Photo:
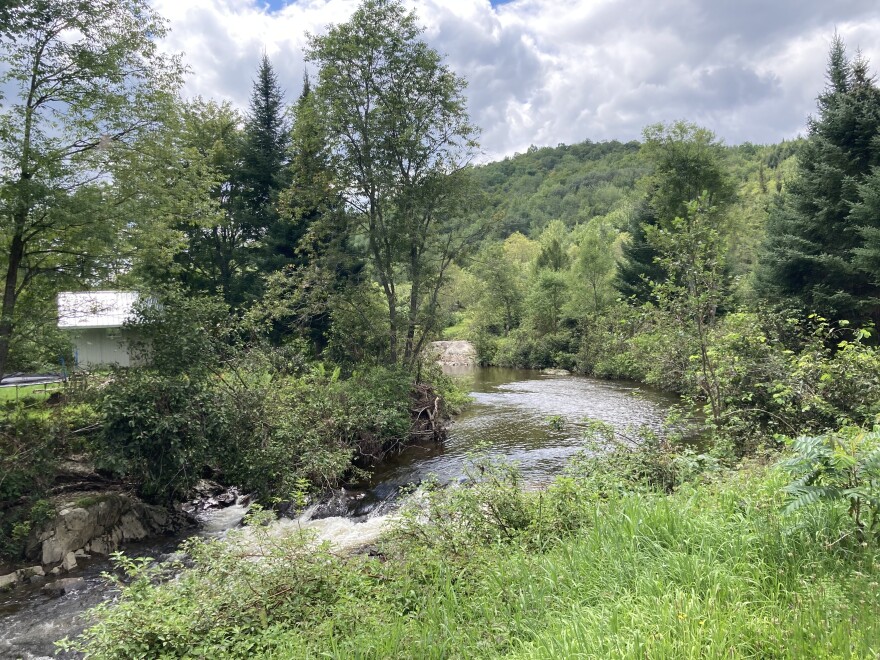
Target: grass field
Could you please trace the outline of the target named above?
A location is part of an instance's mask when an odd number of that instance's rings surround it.
[[[17,401],[28,398],[37,399],[45,399],[54,392],[63,389],[63,382],[56,382],[54,383],[13,386],[6,386],[0,387],[0,403],[11,401]]]

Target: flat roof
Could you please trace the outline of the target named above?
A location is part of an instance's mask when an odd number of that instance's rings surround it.
[[[57,297],[58,317],[58,327],[65,329],[96,328],[117,328],[134,319],[133,307],[139,297],[138,292],[105,290],[106,291],[60,292]]]

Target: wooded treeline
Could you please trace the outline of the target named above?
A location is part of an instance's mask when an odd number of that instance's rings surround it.
[[[475,166],[478,130],[467,119],[464,84],[421,39],[416,17],[394,2],[365,3],[349,22],[313,39],[304,56],[316,72],[313,80],[279,81],[267,56],[258,64],[248,109],[241,111],[222,101],[180,98],[182,61],[159,54],[154,43],[165,31],[162,19],[140,0],[105,5],[43,0],[13,6],[3,35],[4,83],[14,92],[3,112],[3,311],[0,326],[0,371],[48,369],[70,355],[67,341],[54,327],[54,294],[61,289],[133,288],[154,294],[169,289],[221,299],[236,319],[247,318],[279,343],[300,337],[331,359],[412,364],[426,341],[440,334],[476,340],[487,363],[568,367],[609,375],[632,375],[595,365],[611,358],[610,337],[593,337],[606,318],[658,303],[673,263],[696,214],[705,214],[716,245],[717,313],[775,308],[863,325],[877,318],[877,87],[865,60],[848,58],[839,38],[831,51],[827,83],[805,139],[773,145],[724,146],[709,130],[683,121],[646,127],[642,143],[590,143],[530,150],[496,163]],[[608,355],[591,361],[585,350]]]
[[[490,235],[471,262],[455,270],[444,300],[445,337],[474,340],[483,363],[519,367],[560,367],[603,377],[628,378],[679,392],[704,407],[717,441],[742,455],[773,436],[871,422],[877,413],[875,330],[880,272],[877,259],[880,91],[862,56],[849,57],[842,39],[835,37],[830,53],[825,86],[805,137],[776,145],[723,145],[711,131],[685,121],[648,126],[641,143],[593,143],[537,149],[475,169],[494,219]]]

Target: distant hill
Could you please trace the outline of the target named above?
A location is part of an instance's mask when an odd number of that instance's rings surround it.
[[[623,143],[618,141],[594,142],[588,140],[578,144],[553,147],[530,147],[526,152],[478,167],[475,171],[480,185],[487,195],[487,212],[498,217],[498,224],[491,238],[503,238],[517,231],[534,238],[553,220],[560,220],[570,228],[611,212],[638,196],[638,182],[650,172],[649,166],[638,155],[641,143],[634,141]],[[774,193],[782,189],[787,168],[784,164],[791,159],[800,141],[790,141],[774,145],[756,145],[748,144],[726,147],[731,174],[740,187],[740,203],[746,202],[763,204]]]

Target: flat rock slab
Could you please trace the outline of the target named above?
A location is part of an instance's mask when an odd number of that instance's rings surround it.
[[[438,363],[442,365],[453,366],[471,366],[477,364],[477,354],[476,349],[471,342],[462,340],[456,340],[454,341],[442,341],[432,342],[430,345],[431,350],[436,354]]]

